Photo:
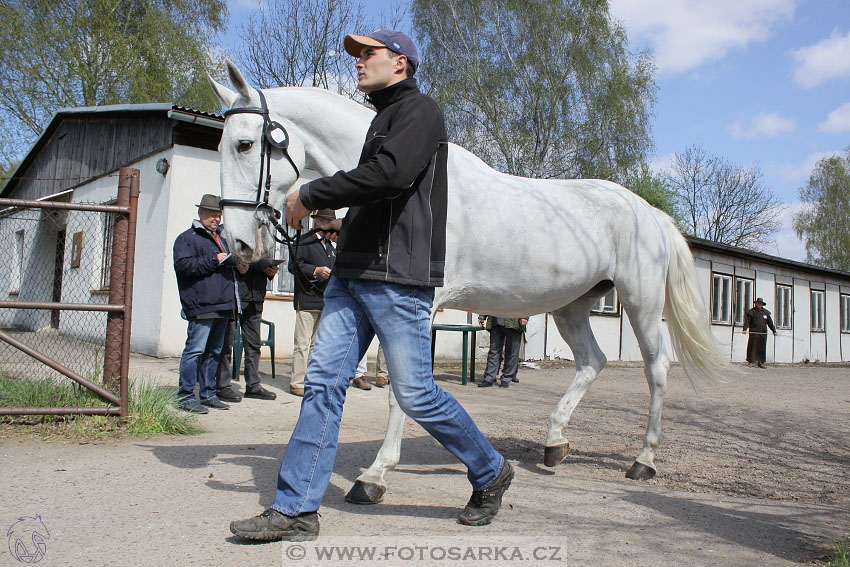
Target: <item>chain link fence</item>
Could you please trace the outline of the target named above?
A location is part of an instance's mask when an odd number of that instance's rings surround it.
[[[0,408],[0,414],[47,413],[126,413],[126,369],[129,353],[129,332],[131,308],[135,218],[138,190],[138,170],[121,171],[118,202],[96,204],[22,201],[0,198],[0,242],[7,243],[0,251],[0,289],[0,376],[16,380],[73,380],[118,406],[96,411],[74,412],[72,408]],[[135,185],[135,196],[131,198],[131,185]]]

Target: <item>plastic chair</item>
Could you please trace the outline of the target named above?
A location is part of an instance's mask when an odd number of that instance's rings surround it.
[[[233,362],[232,376],[234,380],[238,381],[240,373],[242,355],[244,346],[241,331],[241,326],[237,320],[232,346],[233,352],[232,358]],[[270,348],[271,358],[272,379],[276,379],[275,366],[275,324],[266,320],[261,320],[261,337],[262,335],[262,324],[268,327],[267,339],[260,341],[260,348],[266,346]]]

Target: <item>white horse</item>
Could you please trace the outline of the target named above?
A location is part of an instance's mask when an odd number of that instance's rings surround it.
[[[451,143],[448,154],[448,208],[445,286],[437,289],[433,306],[514,317],[551,311],[559,331],[572,350],[576,365],[576,377],[550,416],[543,463],[551,467],[566,459],[569,447],[566,430],[572,412],[607,361],[591,330],[588,313],[597,300],[615,286],[639,343],[651,396],[649,418],[642,450],[626,474],[631,479],[648,479],[655,475],[654,455],[660,443],[662,407],[671,360],[663,335],[662,318],[664,314],[676,353],[691,381],[722,381],[730,366],[716,351],[689,247],[670,218],[633,193],[614,183],[601,180],[536,180],[498,173],[465,149]],[[321,177],[355,167],[374,111],[324,89],[288,87],[264,90],[272,120],[282,123],[290,135],[289,155],[299,171],[311,170]],[[222,197],[233,199],[255,199],[263,117],[242,113],[227,117],[220,145]],[[374,463],[356,481],[346,500],[358,503],[380,503],[386,488],[384,475],[399,463],[404,416],[390,390],[390,412],[386,437]],[[225,221],[236,252],[248,258],[268,254],[273,243],[250,207],[225,208]],[[236,92],[210,80],[215,93],[226,108],[259,106],[259,93],[247,83],[235,65],[228,61],[229,78]],[[271,154],[273,182],[269,203],[280,210],[287,190],[301,186],[294,167],[278,152]]]

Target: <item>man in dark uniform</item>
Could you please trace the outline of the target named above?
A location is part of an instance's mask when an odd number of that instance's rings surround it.
[[[270,259],[263,259],[247,265],[248,270],[237,277],[242,310],[239,320],[244,349],[244,365],[245,387],[244,397],[266,400],[276,400],[276,394],[262,387],[258,369],[260,357],[261,338],[260,333],[264,301],[268,282],[278,271],[278,267]],[[226,402],[237,403],[241,401],[243,396],[232,386],[232,344],[235,331],[236,320],[231,319],[228,323],[218,369],[217,380],[218,399]]]
[[[765,304],[762,298],[757,298],[754,307],[746,312],[744,318],[743,333],[747,334],[749,330],[750,334],[747,347],[747,355],[746,359],[750,367],[757,363],[759,368],[764,368],[766,357],[767,331],[768,326],[775,336],[776,330],[769,311],[764,308]]]

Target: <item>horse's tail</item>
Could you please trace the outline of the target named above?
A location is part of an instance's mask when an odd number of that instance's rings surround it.
[[[711,332],[698,281],[693,257],[686,241],[669,216],[659,211],[662,223],[667,231],[671,248],[671,252],[666,281],[666,299],[664,313],[674,350],[692,384],[696,389],[698,381],[721,382],[728,382],[726,374],[733,371],[731,362],[719,354],[716,342]]]

